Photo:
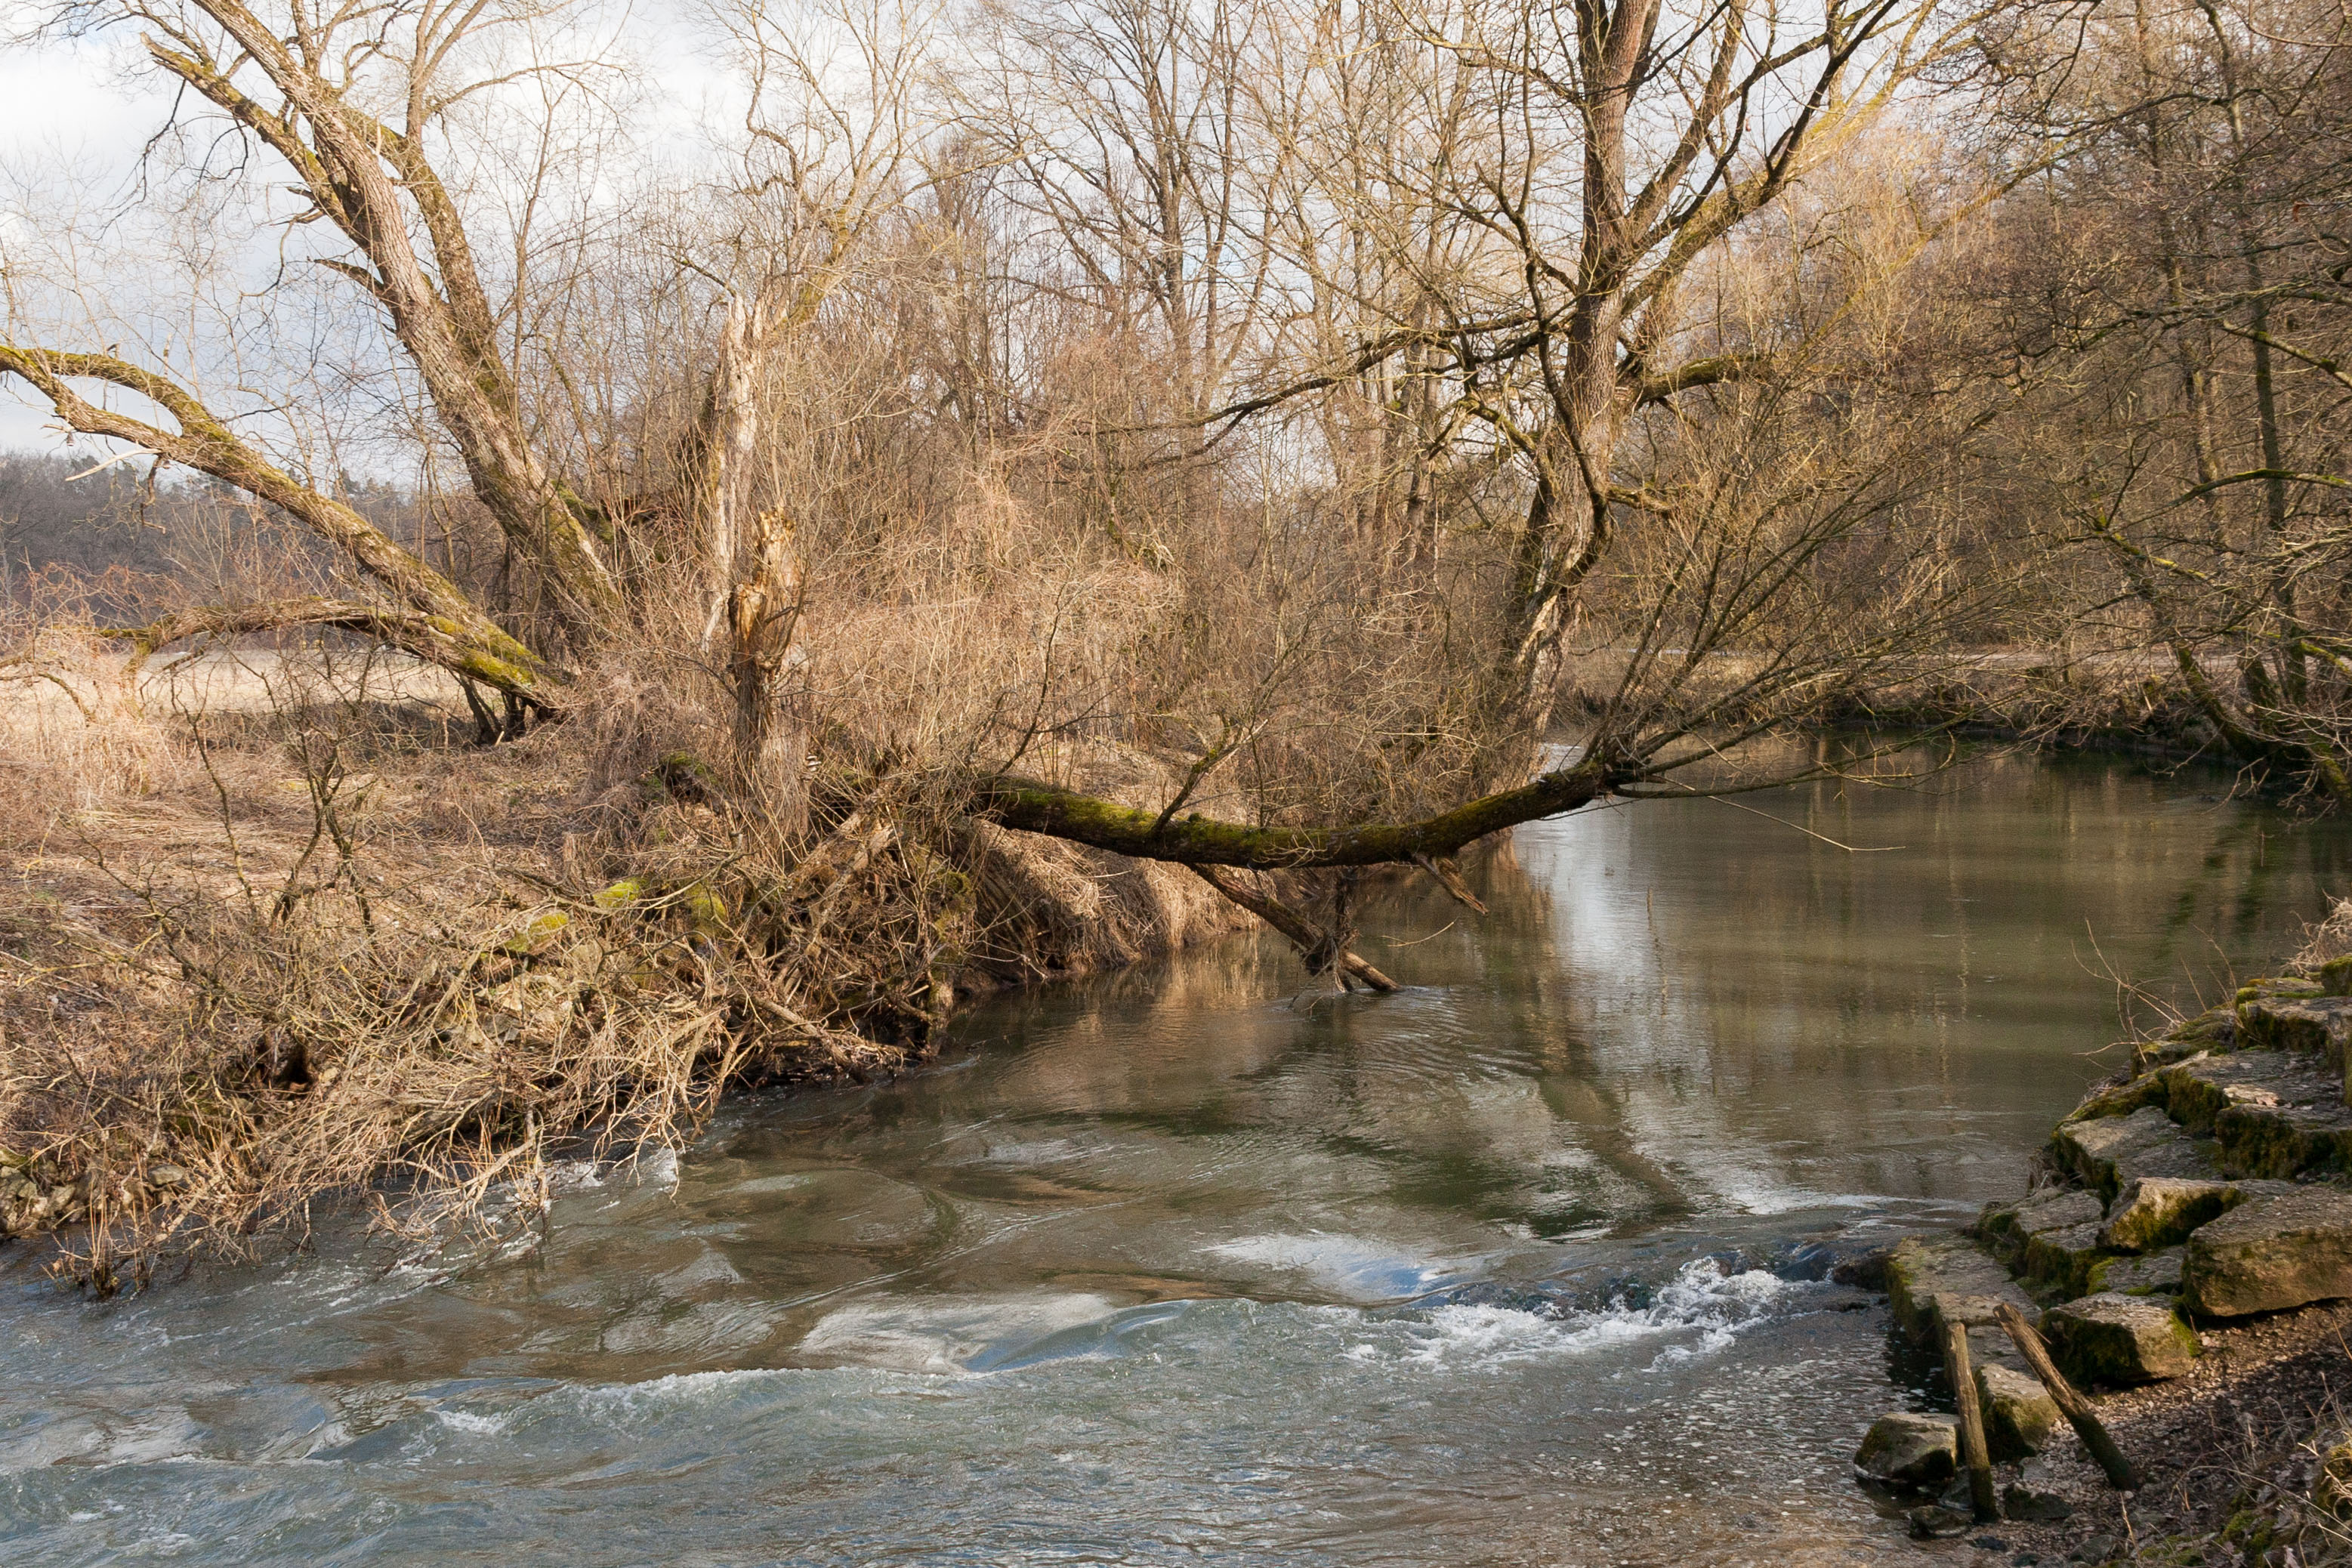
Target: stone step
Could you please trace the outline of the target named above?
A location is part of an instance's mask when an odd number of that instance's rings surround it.
[[[2200,1227],[2189,1237],[2184,1256],[2184,1300],[2196,1313],[2210,1317],[2229,1317],[2284,1310],[2319,1300],[2352,1297],[2352,1193],[2332,1186],[2313,1185],[2256,1197]]]
[[[2053,1150],[2060,1166],[2108,1197],[2134,1175],[2201,1179],[2249,1178],[2285,1179],[2312,1171],[2352,1170],[2352,1108],[2342,1101],[2341,1074],[2328,1068],[2317,1054],[2263,1047],[2221,1054],[2203,1053],[2158,1068],[2087,1099],[2053,1136]],[[2158,1113],[2178,1125],[2188,1141],[2186,1148],[2158,1123]]]
[[[2039,1232],[2030,1239],[2018,1264],[2026,1278],[2068,1298],[2089,1291],[2091,1272],[2113,1255],[2102,1243],[2103,1226],[2097,1218],[2079,1225]]]
[[[2099,1241],[2107,1251],[2118,1253],[2151,1252],[2176,1246],[2200,1226],[2248,1199],[2294,1190],[2290,1184],[2269,1180],[2201,1181],[2141,1176],[2126,1184],[2108,1209]]]
[[[2111,1200],[2124,1184],[2136,1178],[2153,1176],[2199,1180],[2219,1180],[2223,1173],[2210,1152],[2173,1121],[2162,1107],[2149,1103],[2126,1115],[2095,1116],[2063,1122],[2052,1137],[2052,1155],[2057,1163],[2105,1200]]]
[[[2136,1296],[2179,1297],[2183,1288],[2185,1247],[2175,1247],[2145,1255],[2110,1257],[2092,1266],[2084,1289],[2084,1294],[2112,1293]]]
[[[1885,1282],[1895,1322],[1916,1344],[1940,1352],[1942,1323],[1948,1319],[1968,1327],[1971,1359],[1979,1364],[2022,1364],[2012,1345],[1995,1320],[1994,1308],[2003,1301],[2017,1307],[2032,1321],[2039,1309],[1998,1259],[1972,1238],[1958,1232],[1904,1238],[1888,1257]]]
[[[2098,1195],[2079,1188],[2054,1188],[2032,1194],[2012,1205],[1989,1205],[1977,1223],[1976,1234],[1992,1254],[2013,1268],[2021,1263],[2026,1249],[2034,1236],[2098,1221],[2105,1212]]]
[[[2233,1173],[2251,1178],[2286,1179],[2315,1172],[2340,1172],[2352,1168],[2352,1108],[2339,1103],[2264,1106],[2240,1102],[2223,1110],[2215,1118],[2214,1133],[2221,1163]]]
[[[2316,984],[2301,988],[2304,994],[2261,993],[2241,1000],[2237,1008],[2237,1042],[2241,1047],[2278,1049],[2315,1054],[2334,1070],[2341,1083],[2352,1038],[2352,997],[2326,996]]]
[[[2044,1314],[2041,1327],[2063,1372],[2078,1384],[2129,1384],[2165,1380],[2185,1374],[2202,1348],[2195,1331],[2163,1300],[2109,1292],[2090,1296],[2053,1308]]]
[[[2263,1048],[2193,1058],[2151,1074],[2161,1089],[2161,1101],[2173,1120],[2200,1136],[2211,1136],[2221,1115],[2235,1107],[2268,1109],[2283,1105],[2342,1105],[2341,1079],[2310,1055]]]
[[[2026,1458],[2042,1451],[2062,1414],[2037,1377],[2028,1373],[1997,1363],[1975,1368],[1990,1457],[1996,1463]]]
[[[2225,1004],[2181,1025],[2159,1038],[2143,1043],[2134,1049],[2133,1071],[2136,1075],[2203,1052],[2226,1053],[2237,1046],[2236,1005]]]

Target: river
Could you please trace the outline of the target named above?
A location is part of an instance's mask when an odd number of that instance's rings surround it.
[[[1152,967],[998,998],[970,1010],[937,1064],[887,1087],[736,1101],[685,1155],[627,1172],[575,1170],[544,1227],[499,1248],[412,1254],[329,1226],[308,1256],[195,1274],[107,1304],[75,1299],[0,1249],[0,1561],[12,1563],[1067,1564],[1841,1563],[1908,1557],[1899,1521],[1853,1485],[1847,1458],[1871,1417],[1912,1399],[1920,1367],[1890,1354],[1884,1303],[1824,1278],[1829,1262],[2021,1190],[2024,1156],[2116,1054],[2116,974],[2183,1004],[2273,963],[2352,878],[2352,832],[2225,796],[2226,779],[2155,779],[2123,763],[1994,757],[1912,791],[1812,786],[1742,799],[1612,806],[1528,827],[1470,872],[1494,912],[1481,920],[1420,885],[1382,899],[1359,948],[1408,987],[1385,998],[1312,993],[1279,946],[1244,937]]]

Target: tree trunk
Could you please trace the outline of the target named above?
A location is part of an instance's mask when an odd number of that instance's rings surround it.
[[[801,661],[794,643],[804,583],[789,524],[781,512],[768,511],[758,517],[752,548],[738,555],[744,573],[729,597],[729,620],[733,639],[730,670],[735,703],[733,734],[738,785],[748,805],[783,837],[797,837],[806,823],[805,756],[808,721],[799,694],[791,689],[791,678]]]

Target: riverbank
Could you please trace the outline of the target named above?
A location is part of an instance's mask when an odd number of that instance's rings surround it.
[[[2095,1086],[2037,1157],[2025,1199],[1990,1206],[1967,1234],[1906,1240],[1885,1262],[1897,1339],[1926,1351],[1964,1323],[2001,1500],[1999,1521],[1973,1521],[1949,1433],[1906,1415],[1879,1423],[1855,1459],[1862,1474],[1908,1511],[1914,1533],[2018,1562],[2316,1564],[2352,1559],[2352,906],[2340,906],[2285,979],[2250,983],[2234,1001],[2138,1046],[2131,1071]],[[2099,1389],[2095,1415],[2138,1473],[2137,1489],[2121,1491],[2065,1426],[1996,1316],[2005,1302],[2037,1321],[2063,1373],[2083,1390]],[[1948,1378],[1937,1404],[1953,1407]]]
[[[682,1144],[730,1092],[763,1084],[871,1082],[929,1058],[950,1012],[970,994],[1138,962],[1243,928],[1251,919],[1190,875],[950,816],[922,783],[818,771],[809,837],[780,845],[722,809],[688,744],[707,727],[614,671],[596,712],[490,749],[469,745],[470,717],[404,667],[228,656],[135,687],[116,663],[0,718],[0,1237],[47,1237],[59,1273],[106,1293],[168,1258],[298,1240],[317,1205],[361,1201],[394,1228],[467,1228],[492,1188],[547,1196],[548,1172],[570,1159],[615,1160]],[[1108,758],[1101,788],[1129,786]]]
[[[315,1201],[380,1198],[396,1225],[461,1225],[492,1185],[536,1190],[559,1163],[678,1144],[735,1089],[874,1081],[926,1060],[949,1011],[977,992],[1132,965],[1252,923],[1189,874],[950,818],[913,784],[819,775],[817,845],[786,864],[716,811],[690,752],[694,725],[616,673],[607,700],[572,723],[486,751],[464,745],[470,717],[414,671],[219,655],[130,699],[106,682],[12,712],[0,758],[12,784],[0,844],[0,1028],[10,1045],[0,1075],[0,1229],[65,1237],[65,1271],[105,1289],[172,1252],[299,1234]],[[1100,787],[1148,792],[1149,778],[1104,755]]]
[[[633,1172],[559,1167],[554,1207],[518,1234],[404,1244],[327,1211],[300,1256],[172,1270],[168,1287],[99,1301],[54,1287],[27,1247],[0,1251],[0,1558],[96,1565],[160,1552],[302,1568],[362,1540],[386,1562],[445,1559],[455,1529],[476,1556],[528,1560],[556,1538],[587,1568],[680,1557],[800,1563],[1043,1561],[1078,1552],[1157,1568],[1523,1563],[1529,1568],[1861,1568],[1918,1561],[1903,1526],[1853,1484],[1847,1460],[1871,1416],[1910,1397],[1868,1293],[1815,1279],[1824,1266],[2014,1197],[2025,1161],[2101,1069],[2082,1049],[2116,1032],[2092,946],[2137,977],[2270,963],[2352,867],[2352,833],[2227,795],[2226,780],[2166,780],[2105,760],[1990,755],[1922,791],[1818,788],[1586,812],[1531,826],[1465,874],[1493,915],[1473,921],[1424,878],[1368,909],[1361,950],[1410,987],[1393,998],[1307,994],[1279,941],[1252,936],[1066,983],[1008,989],[960,1007],[934,1062],[891,1083],[731,1095],[688,1150]],[[1797,827],[1855,845],[1905,848],[1849,856]]]

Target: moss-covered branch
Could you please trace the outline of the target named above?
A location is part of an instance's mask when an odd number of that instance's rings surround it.
[[[232,610],[205,609],[169,618],[185,625],[151,646],[203,633],[261,630],[297,625],[343,625],[403,647],[551,712],[560,705],[551,673],[539,657],[492,620],[459,587],[347,504],[322,493],[272,463],[172,377],[109,354],[69,353],[0,342],[0,377],[17,377],[45,397],[60,419],[78,432],[124,441],[226,483],[296,518],[380,585],[397,605],[382,608],[307,598]],[[95,381],[131,391],[162,408],[178,428],[172,429],[86,399],[72,383]],[[154,628],[134,628],[120,634],[136,638]]]
[[[1192,816],[1161,823],[1158,814],[1032,780],[999,775],[973,786],[972,813],[1004,826],[1137,858],[1192,866],[1226,866],[1267,869],[1412,863],[1419,857],[1445,858],[1486,836],[1525,823],[1574,810],[1608,793],[1610,777],[1600,764],[1590,761],[1540,776],[1528,785],[1477,799],[1421,821],[1340,827],[1244,826]]]
[[[487,644],[467,626],[436,615],[314,596],[306,596],[236,605],[201,606],[167,615],[143,626],[100,628],[101,637],[131,642],[141,660],[170,644],[204,637],[230,637],[299,627],[334,628],[367,637],[412,654],[425,661],[506,693],[546,715],[560,712],[530,668],[510,658],[510,638]]]

